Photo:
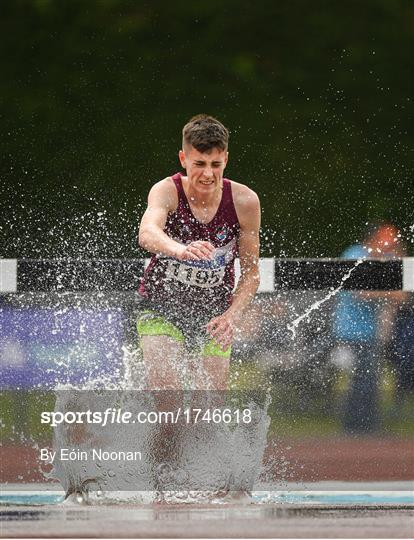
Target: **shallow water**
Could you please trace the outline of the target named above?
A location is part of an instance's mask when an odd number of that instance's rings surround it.
[[[127,504],[83,505],[74,503],[56,504],[56,494],[47,494],[50,504],[45,504],[45,493],[40,505],[33,504],[35,499],[28,500],[23,504],[22,494],[15,493],[17,499],[11,499],[0,508],[1,532],[6,536],[23,537],[43,537],[47,536],[70,537],[99,537],[172,538],[229,538],[233,537],[254,538],[308,538],[312,537],[351,538],[411,538],[413,534],[413,497],[392,492],[385,493],[346,493],[348,504],[343,497],[344,493],[311,493],[311,498],[306,499],[307,493],[285,493],[283,498],[280,492],[266,492],[266,498],[261,494],[254,493],[254,498],[263,498],[255,504],[230,503],[226,504]],[[409,497],[412,502],[407,504],[405,499]]]
[[[238,504],[247,506],[280,504],[295,505],[358,505],[414,505],[414,486],[412,482],[384,483],[379,484],[375,483],[368,483],[364,486],[356,483],[338,483],[336,490],[334,485],[329,489],[322,490],[320,485],[316,485],[313,490],[309,485],[306,489],[272,490],[254,491],[250,499],[241,501],[235,498],[219,499],[212,499],[207,502],[212,508],[228,504]],[[63,491],[44,492],[40,491],[20,491],[17,485],[10,491],[2,491],[0,495],[0,506],[39,506],[62,505],[72,507],[79,507],[84,506],[86,501],[81,498],[73,497],[66,501]],[[100,500],[90,501],[86,506],[103,504],[136,506],[138,499],[142,508],[142,492],[127,492],[115,492]],[[190,506],[205,505],[207,497],[199,497],[198,504],[196,499],[192,500]],[[183,506],[189,503],[182,498],[174,498],[174,507],[181,502]],[[147,497],[149,501],[154,497],[154,493],[148,492]],[[154,507],[154,503],[147,503],[148,508]],[[26,489],[30,489],[30,485],[26,485]]]

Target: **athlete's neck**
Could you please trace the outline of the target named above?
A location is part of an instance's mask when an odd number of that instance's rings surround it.
[[[202,191],[204,190],[199,190],[194,186],[189,183],[187,177],[182,177],[183,182],[183,186],[186,196],[188,200],[191,205],[198,208],[209,209],[219,205],[221,200],[222,194],[222,186],[218,185],[215,189],[208,192]]]

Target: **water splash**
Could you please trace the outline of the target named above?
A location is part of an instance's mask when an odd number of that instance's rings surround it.
[[[56,461],[52,475],[58,479],[72,502],[92,503],[129,501],[138,502],[158,501],[169,502],[203,502],[222,499],[230,492],[251,492],[260,473],[270,419],[267,412],[270,402],[269,396],[261,405],[250,399],[247,405],[252,411],[253,419],[251,424],[228,425],[224,423],[210,424],[184,425],[169,435],[170,441],[174,440],[174,453],[165,461],[159,456],[160,432],[159,426],[138,423],[131,425],[112,425],[108,430],[99,425],[89,424],[79,432],[75,426],[61,424],[55,428],[53,449],[58,452],[62,449],[76,446],[78,450],[89,454],[95,446],[108,452],[139,448],[145,459],[137,463],[92,460]],[[102,410],[121,407],[125,410],[133,412],[135,419],[137,411],[154,410],[154,395],[145,390],[144,368],[139,350],[124,346],[124,376],[110,393],[105,379],[98,378],[78,387],[74,385],[60,385],[56,390],[56,400],[55,411]],[[213,399],[206,392],[195,401],[209,403]]]
[[[287,325],[288,330],[291,332],[293,341],[296,337],[296,331],[301,322],[306,319],[309,319],[311,313],[319,308],[333,297],[343,288],[344,284],[349,278],[355,270],[365,259],[358,259],[355,264],[341,279],[341,281],[338,287],[331,290],[323,299],[319,300],[313,304],[301,315]]]

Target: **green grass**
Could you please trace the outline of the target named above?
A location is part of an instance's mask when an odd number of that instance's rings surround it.
[[[311,387],[306,380],[300,382],[280,376],[276,382],[271,380],[270,375],[261,370],[256,364],[248,362],[238,363],[231,364],[230,389],[243,392],[255,390],[258,396],[264,397],[269,387],[272,400],[269,409],[271,419],[270,434],[290,436],[294,437],[338,435],[342,433],[340,418],[341,403],[346,395],[349,383],[349,375],[345,372],[338,372],[332,384],[327,386]],[[13,441],[20,441],[20,434],[35,440],[50,439],[53,429],[40,423],[40,413],[45,410],[54,410],[55,396],[53,392],[31,391],[9,391],[0,393],[0,407],[1,413],[0,436],[2,442]],[[383,436],[392,436],[407,437],[414,436],[414,394],[408,396],[400,411],[395,411],[395,378],[390,368],[386,367],[383,371],[379,386],[382,427],[381,432]]]
[[[319,391],[306,388],[306,381],[302,386],[279,381],[270,383],[270,378],[255,363],[233,364],[231,374],[231,388],[238,390],[258,389],[264,392],[270,385],[272,401],[269,410],[271,418],[270,432],[276,434],[283,434],[294,437],[309,436],[340,435],[343,431],[341,426],[340,417],[341,404],[345,397],[349,386],[350,378],[349,373],[345,371],[338,371],[328,391],[324,393],[322,387]],[[414,435],[414,394],[408,397],[399,414],[394,413],[396,381],[392,371],[387,364],[383,369],[379,383],[379,401],[381,421],[381,435],[388,436],[409,437]],[[306,406],[303,402],[306,394]]]
[[[297,438],[304,437],[337,435],[342,432],[339,420],[325,416],[326,417],[318,417],[307,415],[301,415],[303,416],[286,417],[274,416],[271,421],[269,434],[270,436],[274,435],[284,437],[292,437]]]
[[[52,428],[48,425],[41,424],[40,419],[40,412],[45,411],[54,410],[55,398],[54,392],[36,391],[13,391],[10,390],[1,392],[0,397],[1,422],[0,431],[0,437],[2,442],[20,441],[22,436],[36,440],[49,439],[53,432]]]

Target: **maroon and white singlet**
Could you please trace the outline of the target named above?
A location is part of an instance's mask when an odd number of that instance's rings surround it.
[[[178,319],[192,317],[208,319],[225,311],[231,303],[234,284],[234,260],[238,253],[238,242],[240,227],[232,196],[231,180],[223,179],[222,197],[217,211],[211,222],[204,224],[197,220],[192,212],[183,187],[181,172],[171,177],[178,192],[178,206],[174,213],[169,213],[164,231],[168,236],[183,244],[199,240],[208,241],[216,248],[212,259],[207,261],[183,261],[160,255],[153,255],[142,279],[139,294],[147,300],[148,305],[177,322]]]

